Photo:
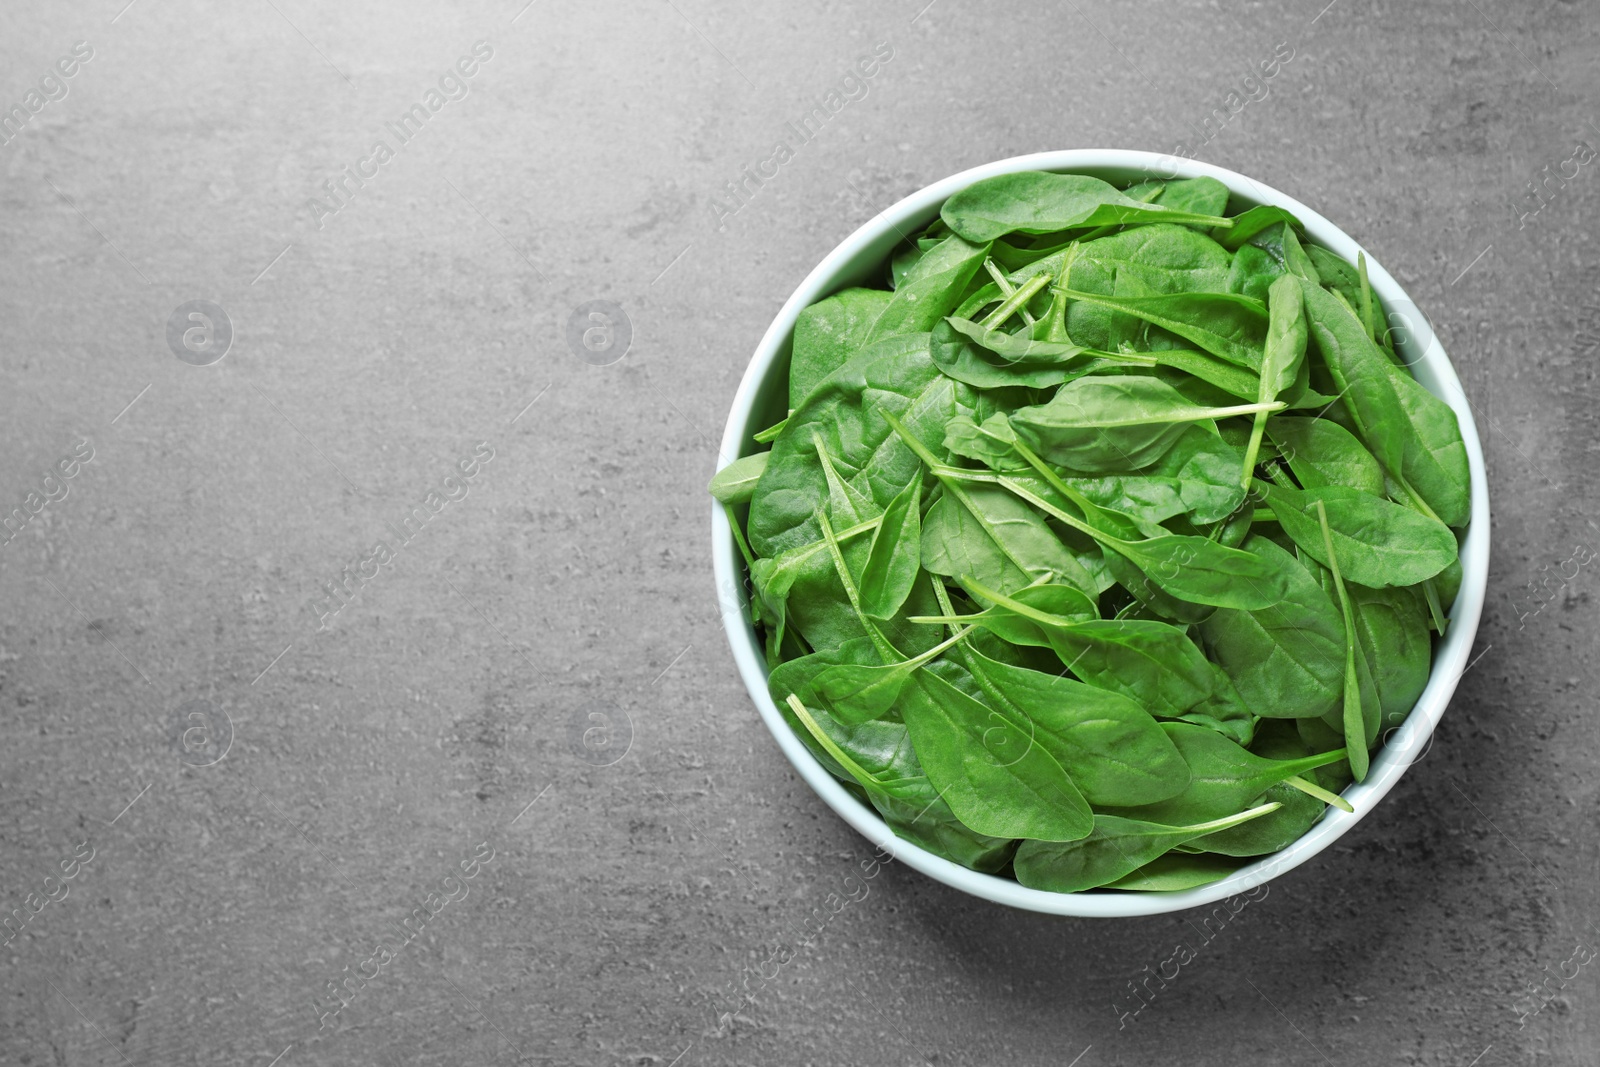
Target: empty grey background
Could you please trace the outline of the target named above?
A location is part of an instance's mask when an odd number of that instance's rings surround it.
[[[86,438],[95,456],[0,553],[0,913],[10,915],[87,840],[95,855],[0,953],[0,1061],[9,1064],[985,1064],[1592,1064],[1600,1043],[1600,964],[1566,969],[1597,912],[1596,574],[1595,527],[1598,174],[1561,163],[1600,139],[1600,13],[1580,2],[1216,2],[994,6],[959,0],[719,6],[700,0],[314,4],[308,0],[99,0],[83,5],[8,4],[0,20],[0,102],[9,109],[82,40],[94,55],[0,152],[0,512],[10,513]],[[762,726],[731,665],[709,571],[707,482],[728,403],[763,329],[802,276],[849,231],[904,194],[964,167],[1032,150],[1105,146],[1171,151],[1178,145],[1301,197],[1367,245],[1430,315],[1478,410],[1496,517],[1490,598],[1471,667],[1431,749],[1371,818],[1234,918],[1126,1029],[1111,1006],[1202,917],[1106,922],[1050,919],[985,905],[892,865],[802,946],[870,849],[799,782]],[[494,55],[337,213],[323,190],[480,40]],[[484,441],[495,458],[319,630],[319,586],[355,566]],[[483,841],[495,857],[324,1029],[316,1006]],[[221,305],[236,334],[220,362],[193,367],[167,345],[168,315],[198,298]],[[568,316],[586,300],[612,300],[632,324],[627,355],[597,366],[567,344]],[[808,144],[786,130],[882,42],[894,55]],[[725,189],[784,140],[795,153],[736,213]],[[725,1027],[735,987],[773,954],[794,954]],[[1294,56],[1269,80],[1258,69],[1283,44]]]

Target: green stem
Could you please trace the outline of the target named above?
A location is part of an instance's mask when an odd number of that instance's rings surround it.
[[[968,625],[955,632],[952,636],[929,650],[901,663],[901,667],[914,670],[931,661],[967,637],[976,626]]]
[[[1055,342],[1071,342],[1066,325],[1066,315],[1068,300],[1063,291],[1070,289],[1070,272],[1077,256],[1079,245],[1075,240],[1067,249],[1063,255],[1063,261],[1057,284],[1052,291],[1052,300],[1047,320],[1046,339]]]
[[[1435,578],[1429,578],[1423,583],[1424,593],[1434,628],[1441,636],[1445,634],[1448,624],[1448,620],[1444,613]]]
[[[1008,298],[1015,292],[1015,288],[1003,272],[997,267],[992,258],[986,257],[984,261],[984,267],[993,279],[1003,298]],[[1033,317],[1025,306],[1020,311],[1021,316],[1028,325],[1033,325],[1035,321]]]
[[[745,563],[747,570],[753,565],[754,557],[735,514],[732,505],[724,504],[723,509],[737,544]]]
[[[1361,305],[1361,318],[1366,334],[1376,342],[1377,340],[1374,328],[1372,291],[1369,282],[1367,264],[1364,252],[1358,252],[1358,270]]]
[[[816,514],[836,570],[852,607],[874,646],[885,663],[895,663],[906,658],[893,646],[871,620],[862,611],[857,586],[845,562],[837,540],[824,509],[819,508]]]
[[[1061,627],[1072,625],[1071,620],[1064,619],[1031,607],[997,592],[990,590],[969,576],[963,583],[974,594],[1005,608],[1021,616],[1046,625]]]
[[[1402,475],[1391,471],[1390,475],[1401,487],[1409,498],[1411,506],[1431,519],[1442,522],[1437,515],[1420,495]]]
[[[1271,802],[1247,810],[1235,815],[1177,828],[1183,830],[1204,833],[1211,833],[1232,827],[1278,810],[1282,804],[1278,802]]]
[[[1100,512],[1100,508],[1066,483],[1039,457],[1019,439],[1012,441],[1013,448],[1056,490],[1083,512],[1085,519]]]
[[[932,582],[936,598],[943,613],[946,617],[954,616],[953,605],[949,597],[948,591],[943,581],[937,578]]]
[[[1242,479],[1242,484],[1246,489],[1250,486],[1264,433],[1267,417],[1266,413],[1258,413],[1255,417],[1243,464]]]
[[[1105,533],[1049,503],[1010,478],[1002,475],[998,479],[997,483],[1028,503],[1123,555],[1122,549],[1134,543]]]
[[[784,419],[765,429],[760,431],[753,435],[753,441],[760,443],[767,443],[773,441],[786,427],[789,417],[793,415],[795,409],[789,409],[788,414]]]
[[[1263,522],[1277,522],[1276,514],[1269,508],[1257,508],[1252,510],[1252,523]]]
[[[1031,277],[1006,297],[999,306],[979,324],[986,329],[996,329],[1027,303],[1051,281],[1048,271],[1042,271]]]
[[[1343,724],[1348,757],[1354,779],[1358,783],[1364,781],[1369,763],[1359,681],[1355,662],[1356,642],[1353,613],[1331,538],[1331,533],[1323,501],[1319,499],[1315,502],[1328,561],[1341,607],[1346,637],[1346,654],[1343,705]]]
[[[866,789],[882,789],[882,783],[858,764],[847,754],[823,731],[797,696],[791,693],[786,700],[791,709],[815,740],[849,773]]]
[[[1342,796],[1333,793],[1312,782],[1296,776],[1284,779],[1283,783],[1348,813],[1354,813],[1354,808]]]

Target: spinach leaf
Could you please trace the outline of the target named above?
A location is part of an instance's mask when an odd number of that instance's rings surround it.
[[[817,507],[828,498],[829,484],[814,444],[819,435],[830,453],[856,471],[857,488],[883,507],[924,471],[921,461],[892,431],[882,414],[892,411],[908,427],[934,438],[954,415],[977,411],[974,391],[944,376],[929,358],[927,334],[897,337],[867,347],[818,385],[789,419],[786,429],[773,444],[772,457],[752,499],[748,524],[750,543],[759,555],[770,556],[821,540],[814,516]]]
[[[1302,718],[1322,716],[1338,704],[1343,680],[1344,633],[1338,610],[1317,581],[1292,555],[1264,537],[1254,536],[1245,541],[1242,549],[1262,560],[1285,580],[1285,593],[1277,604],[1254,610],[1220,609],[1200,624],[1199,632],[1210,657],[1225,671],[1250,711],[1261,718]]]
[[[900,707],[916,752],[929,778],[964,825],[985,836],[1061,841],[1078,839],[1090,832],[1093,816],[1085,799],[1059,763],[1041,746],[1034,743],[1031,725],[971,696],[933,673],[920,672],[907,687]]]
[[[928,332],[959,303],[962,294],[988,254],[987,244],[972,244],[957,235],[951,235],[923,255],[898,286],[867,333],[862,345],[867,346],[890,337]]]
[[[1010,233],[1052,233],[1075,228],[1146,222],[1194,223],[1222,227],[1232,226],[1231,220],[1149,204],[1130,198],[1108,183],[1085,175],[1023,172],[982,179],[951,197],[943,206],[940,216],[953,232],[973,242],[987,242]]]
[[[1267,433],[1301,485],[1310,490],[1333,486],[1349,488],[1376,496],[1384,495],[1385,486],[1382,466],[1353,434],[1337,423],[1327,419],[1275,415],[1268,419]]]
[[[1260,301],[1234,294],[1201,292],[1129,297],[1107,296],[1079,291],[1070,291],[1065,294],[1070,299],[1125,313],[1160,327],[1225,360],[1254,371],[1260,369],[1268,322],[1267,311]]]
[[[811,688],[828,706],[838,721],[852,725],[880,718],[889,712],[916,671],[958,642],[966,631],[961,632],[915,657],[892,663],[844,662],[830,665],[811,678]]]
[[[1079,520],[1027,490],[1015,480],[1002,477],[999,484],[1030,503],[1088,535],[1160,583],[1161,591],[1181,600],[1218,607],[1259,608],[1277,603],[1284,596],[1284,586],[1273,569],[1257,558],[1202,537],[1166,533],[1134,541],[1104,532],[1108,525],[1126,535],[1132,532],[1125,520],[1112,521],[1114,514],[1077,495],[1019,440],[1016,450],[1057,490],[1084,510],[1086,521]]]
[[[1158,857],[1126,875],[1107,884],[1105,888],[1144,892],[1173,892],[1205,885],[1227,877],[1239,868],[1240,864],[1223,857],[1205,854],[1188,854],[1175,850]],[[1256,818],[1235,829],[1244,829],[1264,820]],[[1206,842],[1231,831],[1220,831],[1206,836]]]
[[[1008,708],[1014,719],[1032,722],[1035,741],[1047,749],[1066,770],[1092,805],[1144,805],[1173,796],[1186,786],[1190,773],[1178,750],[1156,722],[1140,705],[1123,696],[1051,674],[1003,663],[985,656],[970,639],[962,641],[959,658],[993,705]]]
[[[1319,527],[1323,540],[1326,564],[1329,568],[1340,605],[1346,639],[1342,724],[1348,759],[1354,777],[1357,782],[1363,781],[1369,768],[1365,719],[1371,715],[1371,705],[1358,669],[1359,652],[1351,603],[1343,581],[1337,548],[1332,536],[1325,503],[1319,499],[1316,503]]]
[[[710,481],[708,489],[713,498],[724,504],[746,503],[753,497],[756,485],[771,456],[771,452],[760,452],[736,460],[719,470]]]
[[[1301,226],[1299,220],[1286,209],[1273,205],[1260,205],[1248,209],[1233,218],[1233,225],[1219,233],[1218,240],[1225,248],[1236,250],[1265,230],[1277,224],[1284,223],[1297,227]]]
[[[1092,832],[1080,840],[1066,842],[1022,841],[1012,861],[1017,879],[1023,886],[1060,892],[1084,891],[1118,880],[1178,846],[1276,811],[1278,804],[1261,805],[1227,817],[1192,825],[1171,826],[1111,815],[1094,815]]]
[[[989,485],[963,483],[956,472],[939,463],[938,458],[893,415],[885,415],[897,434],[935,472],[945,492],[927,515],[922,531],[921,564],[928,572],[949,576],[974,575],[1005,590],[1014,591],[1038,581],[1058,578],[1088,592],[1094,590],[1094,581],[1050,529],[1042,517],[1001,489]]]
[[[1186,429],[1186,424],[1267,410],[1278,410],[1282,405],[1240,405],[1228,407],[1201,407],[1190,402],[1169,385],[1155,378],[1123,375],[1104,375],[1077,379],[1061,387],[1047,404],[1018,409],[1009,420],[1018,437],[1037,453],[1060,466],[1088,472],[1135,469],[1155,463]]]
[[[1421,598],[1415,589],[1372,589],[1352,584],[1347,588],[1351,599],[1359,646],[1371,668],[1380,708],[1383,728],[1397,726],[1406,718],[1427,684],[1431,671],[1432,650],[1427,616]]]
[[[1359,319],[1335,297],[1312,283],[1302,282],[1311,333],[1356,426],[1383,466],[1447,526],[1463,525],[1469,512],[1470,479],[1455,413],[1391,362],[1368,335]]]
[[[1281,850],[1306,833],[1324,814],[1328,806],[1322,799],[1287,784],[1280,783],[1270,787],[1251,803],[1277,802],[1282,805],[1278,811],[1230,829],[1211,834],[1193,846],[1227,857],[1245,857],[1263,855]],[[1304,757],[1313,754],[1293,731],[1264,731],[1251,748],[1258,755],[1280,760]],[[1320,780],[1322,786],[1336,785],[1332,772],[1339,764],[1306,773],[1306,780]]]
[[[1284,275],[1273,282],[1269,290],[1269,324],[1259,382],[1258,403],[1265,404],[1275,401],[1291,402],[1308,387],[1309,375],[1305,360],[1308,331],[1305,321],[1299,280]],[[1242,484],[1249,487],[1268,417],[1266,411],[1258,411],[1255,415],[1243,465]]]
[[[1047,388],[1082,376],[1121,366],[1155,365],[1154,357],[1103,353],[1067,343],[1034,340],[980,327],[969,321],[951,317],[935,326],[930,338],[930,356],[941,371],[953,379],[984,390],[1020,387]],[[1002,353],[988,344],[1006,349]]]
[[[900,609],[909,595],[921,566],[921,500],[922,480],[918,478],[889,502],[874,533],[859,583],[863,610],[866,615],[881,620],[892,618]]]
[[[892,295],[878,289],[848,288],[804,309],[796,319],[793,336],[789,383],[790,408],[798,408],[817,385],[840,367],[863,346],[872,327],[890,301]]]
[[[1173,825],[1195,823],[1223,817],[1246,808],[1272,786],[1344,759],[1345,751],[1338,750],[1286,760],[1269,759],[1255,754],[1213,730],[1180,721],[1161,724],[1188,766],[1191,777],[1188,787],[1173,797],[1135,809],[1119,810],[1116,814],[1151,822]]]
[[[1325,508],[1332,542],[1337,547],[1344,574],[1356,583],[1376,588],[1414,585],[1438,574],[1457,558],[1459,550],[1452,532],[1439,521],[1359,490],[1337,487],[1301,490],[1287,489],[1257,479],[1254,484],[1266,500],[1279,524],[1301,549],[1324,566],[1333,566],[1317,516],[1319,507]]]
[[[1006,596],[967,577],[961,583],[970,592],[993,606],[989,611],[961,619],[994,631],[1001,637],[1014,630],[1010,617],[1031,625],[1082,682],[1129,697],[1157,716],[1177,717],[1211,696],[1215,689],[1214,668],[1182,629],[1161,622],[1141,620],[1074,620],[1042,610],[1016,598]],[[914,617],[912,621],[946,621]]]

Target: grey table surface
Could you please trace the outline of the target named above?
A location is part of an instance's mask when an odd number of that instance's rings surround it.
[[[1596,492],[1596,227],[1600,12],[1583,2],[1213,2],[981,6],[966,0],[718,6],[702,0],[401,2],[101,0],[85,5],[8,4],[0,21],[0,199],[0,511],[22,515],[0,545],[0,914],[0,1063],[31,1065],[995,1063],[1593,1064],[1600,1049],[1600,967],[1588,965],[1596,939]],[[796,283],[843,235],[904,194],[970,165],[1040,149],[1101,146],[1180,151],[1242,171],[1312,204],[1374,251],[1432,318],[1478,411],[1496,514],[1491,589],[1473,663],[1431,749],[1371,817],[1213,934],[1136,1017],[1129,988],[1197,934],[1198,914],[1113,922],[1046,918],[983,904],[895,865],[848,883],[872,848],[822,805],[781,757],[733,671],[709,573],[707,480],[729,402],[756,341]],[[604,358],[567,343],[574,311],[597,299],[621,307],[632,341]],[[790,128],[832,92],[839,109],[803,144]],[[354,572],[347,605],[324,589]],[[183,305],[211,301],[211,331]]]

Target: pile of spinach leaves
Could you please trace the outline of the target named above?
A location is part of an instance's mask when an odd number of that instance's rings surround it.
[[[765,638],[772,697],[816,757],[904,838],[963,865],[1052,891],[1179,888],[1206,883],[1303,835],[1349,781],[1362,781],[1381,730],[1404,720],[1429,678],[1433,639],[1459,586],[1458,542],[1470,509],[1467,457],[1454,413],[1408,374],[1365,270],[1303,240],[1299,222],[1277,206],[1229,213],[1229,190],[1211,178],[1141,182],[1123,190],[1082,174],[1018,173],[978,182],[948,200],[939,218],[886,264],[884,289],[847,288],[804,310],[794,328],[787,418],[754,437],[764,447],[720,470],[709,488],[725,506],[748,570],[753,619]]]

